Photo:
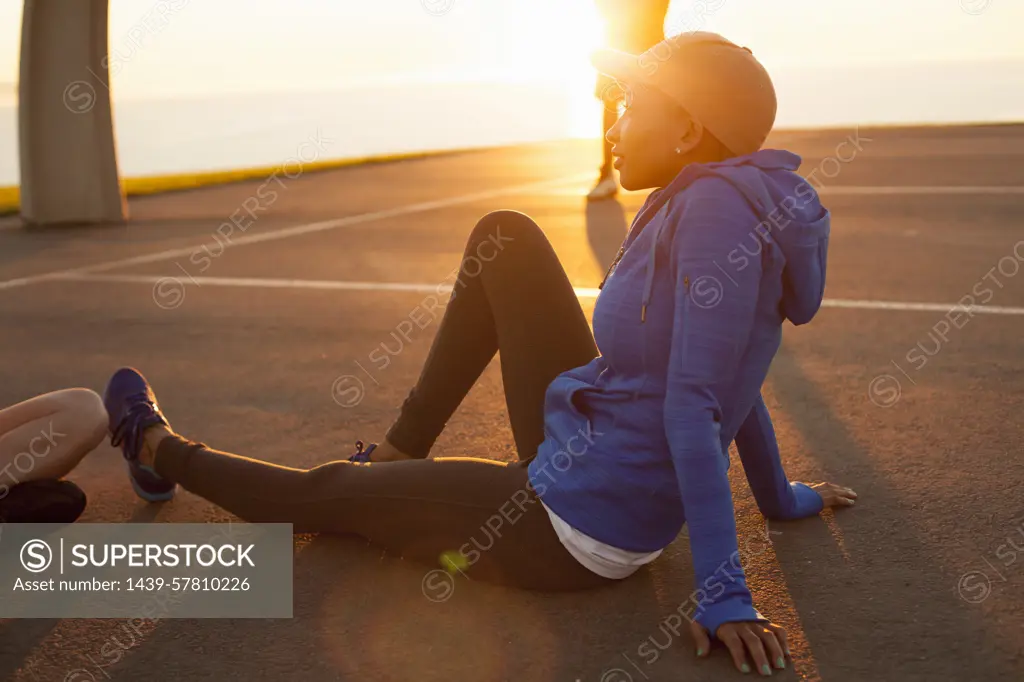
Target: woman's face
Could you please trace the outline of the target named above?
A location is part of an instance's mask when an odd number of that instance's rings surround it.
[[[702,127],[680,107],[659,91],[640,85],[625,88],[625,111],[609,130],[605,138],[611,143],[614,162],[622,187],[632,191],[666,186],[687,163],[687,153],[696,147],[702,135]]]

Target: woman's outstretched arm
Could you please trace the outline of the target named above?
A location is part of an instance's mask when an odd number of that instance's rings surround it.
[[[742,202],[736,191],[720,180],[707,180],[702,192],[691,186],[686,202],[668,214],[678,227],[673,239],[671,266],[675,284],[676,299],[664,415],[665,429],[685,509],[696,585],[694,620],[729,647],[737,668],[748,672],[748,660],[761,672],[770,662],[779,668],[784,655],[785,642],[783,629],[769,622],[754,608],[740,560],[733,502],[720,430],[723,416],[718,397],[726,387],[733,385],[754,325],[761,273],[760,259],[751,259],[743,269],[731,268],[727,281],[719,266],[729,267],[728,256],[757,223],[752,211],[722,211],[723,203]],[[698,638],[699,655],[707,655],[707,637]]]
[[[823,509],[822,497],[807,485],[799,482],[790,483],[783,468],[775,434],[768,410],[760,395],[754,406],[738,432],[735,441],[747,479],[762,515],[770,519],[786,520],[816,515]]]
[[[826,506],[851,506],[857,496],[851,489],[828,483],[819,483],[812,486],[799,482],[790,483],[785,473],[770,414],[760,395],[736,436],[735,441],[745,474],[761,513],[771,520],[792,520],[816,515]]]

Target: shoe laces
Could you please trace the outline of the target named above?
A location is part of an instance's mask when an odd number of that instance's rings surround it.
[[[355,441],[356,451],[353,455],[348,458],[348,461],[355,462],[369,462],[369,455],[376,446],[372,443],[368,448],[362,440]]]
[[[138,452],[143,428],[156,423],[165,423],[157,403],[151,400],[146,392],[139,392],[128,396],[124,399],[130,404],[113,432],[111,439],[111,445],[115,447],[121,446],[127,437],[131,439],[133,451]],[[154,416],[156,419],[147,419]]]

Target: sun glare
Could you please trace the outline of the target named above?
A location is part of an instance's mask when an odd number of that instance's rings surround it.
[[[550,3],[534,0],[517,3],[509,3],[502,14],[504,47],[501,72],[503,80],[524,82],[557,88],[566,95],[569,112],[569,137],[598,137],[601,132],[600,118],[601,106],[594,96],[596,73],[589,60],[591,52],[601,46],[603,41],[603,25],[592,0],[572,0],[568,2]]]

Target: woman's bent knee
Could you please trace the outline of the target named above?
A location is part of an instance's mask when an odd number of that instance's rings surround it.
[[[95,392],[82,388],[74,388],[49,393],[27,402],[33,404],[21,406],[32,416],[19,427],[27,434],[23,443],[14,443],[16,452],[10,453],[24,481],[61,478],[69,473],[85,455],[95,449],[102,441],[107,430],[105,412],[102,400]]]
[[[525,213],[509,209],[502,209],[489,212],[480,219],[476,225],[469,241],[482,245],[487,244],[493,245],[493,249],[499,252],[505,249],[508,245],[524,239],[532,239],[539,236],[543,238],[543,233],[535,221]]]
[[[85,388],[72,388],[58,392],[57,398],[62,407],[60,414],[61,427],[69,431],[67,435],[79,443],[75,450],[83,449],[87,452],[98,446],[107,432],[107,414],[102,400],[96,392]]]

